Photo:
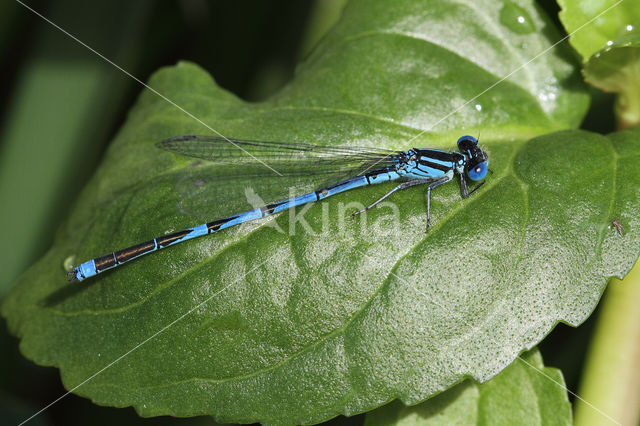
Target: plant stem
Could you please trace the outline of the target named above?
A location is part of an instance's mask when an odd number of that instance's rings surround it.
[[[612,279],[608,286],[599,316],[593,340],[588,354],[579,394],[585,402],[580,400],[576,401],[575,416],[575,424],[579,426],[608,424],[609,420],[593,406],[623,425],[638,425],[640,420],[640,265],[638,262],[623,281]]]

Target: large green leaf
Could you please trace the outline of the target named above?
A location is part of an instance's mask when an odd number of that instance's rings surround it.
[[[532,350],[522,356],[491,380],[482,384],[468,380],[425,402],[414,406],[407,406],[397,401],[368,413],[366,417],[365,426],[427,426],[444,425],[540,425],[571,425],[572,413],[561,371],[554,368],[544,367],[541,356],[537,350]]]
[[[622,127],[637,125],[640,121],[640,3],[636,1],[627,1],[609,0],[599,1],[561,0],[562,11],[560,17],[567,31],[571,33],[570,42],[582,56],[585,62],[584,75],[587,82],[605,91],[619,94],[616,104],[616,114]]]
[[[350,2],[339,23],[299,69],[296,78],[281,93],[264,103],[248,104],[217,87],[205,71],[186,63],[159,71],[149,82],[155,89],[226,135],[247,138],[377,146],[398,149],[414,146],[453,148],[458,135],[480,131],[495,173],[478,193],[462,202],[455,183],[437,189],[434,196],[432,232],[425,236],[425,189],[413,188],[396,195],[397,219],[390,208],[374,209],[362,217],[368,224],[348,217],[355,207],[342,208],[346,202],[368,204],[393,186],[382,185],[342,194],[305,210],[304,219],[311,229],[297,221],[293,237],[259,221],[150,255],[84,283],[68,285],[62,264],[71,257],[76,262],[197,223],[177,210],[176,180],[192,161],[156,149],[153,143],[170,135],[207,132],[206,128],[151,92],[142,95],[48,254],[22,276],[1,307],[13,333],[20,335],[23,354],[39,363],[59,367],[66,387],[103,405],[132,406],[143,416],[212,414],[221,421],[284,423],[318,422],[340,413],[350,414],[369,410],[396,397],[408,403],[420,402],[469,376],[483,382],[498,373],[522,351],[537,344],[559,320],[579,325],[593,309],[609,276],[623,276],[639,254],[638,219],[637,132],[617,136],[621,141],[574,130],[531,139],[535,135],[579,124],[588,100],[564,49],[551,51],[465,106],[465,101],[479,94],[558,39],[551,25],[530,3],[381,1]],[[627,232],[620,238],[608,228],[611,219],[620,219]],[[289,214],[276,219],[281,229],[288,229]]]

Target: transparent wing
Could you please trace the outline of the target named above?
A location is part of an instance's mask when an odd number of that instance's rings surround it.
[[[203,160],[194,162],[180,171],[176,187],[179,197],[177,208],[182,213],[204,220],[216,219],[282,200],[340,182],[350,178],[394,163],[398,152],[389,150],[337,146],[333,147],[279,142],[248,141],[242,140],[190,135],[171,138],[158,143],[158,147],[183,155]]]

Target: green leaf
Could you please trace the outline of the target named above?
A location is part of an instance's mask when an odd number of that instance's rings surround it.
[[[616,40],[612,45],[604,49],[589,59],[584,69],[585,80],[591,84],[605,91],[619,94],[615,106],[615,112],[621,127],[629,127],[640,124],[640,32],[627,37]]]
[[[375,209],[355,221],[349,217],[356,206],[370,203],[392,188],[392,183],[352,191],[305,208],[304,223],[296,222],[292,236],[259,221],[149,255],[79,285],[68,285],[62,264],[79,262],[160,234],[198,224],[177,210],[176,180],[192,161],[155,149],[155,142],[171,135],[207,132],[206,128],[149,91],[141,96],[49,252],[22,276],[1,307],[12,332],[20,336],[23,354],[37,363],[59,367],[65,387],[104,405],[133,406],[142,416],[213,414],[220,421],[312,424],[337,415],[364,412],[397,397],[408,403],[420,402],[470,376],[484,382],[511,363],[518,353],[537,344],[559,320],[576,326],[592,312],[609,276],[624,276],[640,251],[637,212],[637,133],[630,133],[625,144],[587,132],[566,131],[532,139],[537,134],[578,125],[589,101],[565,50],[552,50],[495,87],[491,86],[558,39],[550,24],[531,3],[434,2],[427,7],[418,1],[349,2],[340,22],[323,40],[286,88],[265,103],[247,104],[216,86],[206,72],[186,62],[157,72],[149,82],[159,92],[225,135],[245,138],[375,146],[398,149],[419,146],[453,149],[459,135],[480,131],[495,172],[479,192],[462,201],[455,182],[434,190],[432,232],[425,236],[425,188],[411,188],[394,196],[398,218],[390,207]],[[607,226],[616,218],[629,230],[620,238]],[[288,231],[289,214],[282,214],[274,222]],[[465,101],[493,87],[466,106]],[[518,27],[520,15],[530,25]]]
[[[586,81],[604,91],[620,94],[616,102],[616,113],[621,127],[629,127],[640,124],[640,3],[627,1],[617,4],[617,0],[595,1],[564,0],[559,2],[563,10],[559,16],[567,31],[571,33],[570,42],[582,56],[586,63],[583,71]],[[591,24],[583,25],[599,15]]]
[[[569,41],[582,57],[585,62],[592,56],[602,49],[612,44],[616,40],[629,34],[636,34],[640,29],[640,7],[637,2],[622,0],[589,0],[585,1],[575,0],[558,0],[561,10],[559,17],[566,30],[570,35]]]
[[[366,415],[365,426],[414,426],[487,424],[550,425],[571,424],[572,413],[561,371],[554,368],[544,367],[542,358],[536,348],[518,358],[508,367],[492,379],[482,384],[468,380],[418,405],[408,407],[397,400]]]

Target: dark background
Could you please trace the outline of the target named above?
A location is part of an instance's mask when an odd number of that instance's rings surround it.
[[[0,243],[0,297],[6,293],[20,273],[43,254],[51,244],[57,227],[67,215],[77,194],[99,163],[102,153],[125,119],[127,113],[142,89],[141,85],[18,3],[12,0],[0,3],[0,60],[2,64],[0,86],[0,223],[2,229]],[[339,11],[346,0],[212,1],[201,0],[131,1],[31,0],[25,3],[144,82],[158,68],[185,59],[195,62],[210,72],[219,85],[248,101],[258,101],[275,92],[293,76],[296,63],[305,56]],[[35,366],[20,355],[17,339],[9,335],[3,318],[0,329],[0,424],[18,424],[65,393],[57,369]],[[138,417],[132,408],[119,409],[94,405],[88,400],[70,394],[29,423],[50,425],[113,424],[211,424],[211,418],[177,419],[166,417],[143,419]],[[577,330],[560,324],[540,346],[546,365],[562,368],[569,390],[577,390],[583,361],[597,313]],[[612,98],[594,92],[594,102],[584,128],[605,133],[613,130]],[[557,7],[553,1],[540,2],[557,24]],[[363,415],[351,419],[335,418],[332,423],[362,424]]]

